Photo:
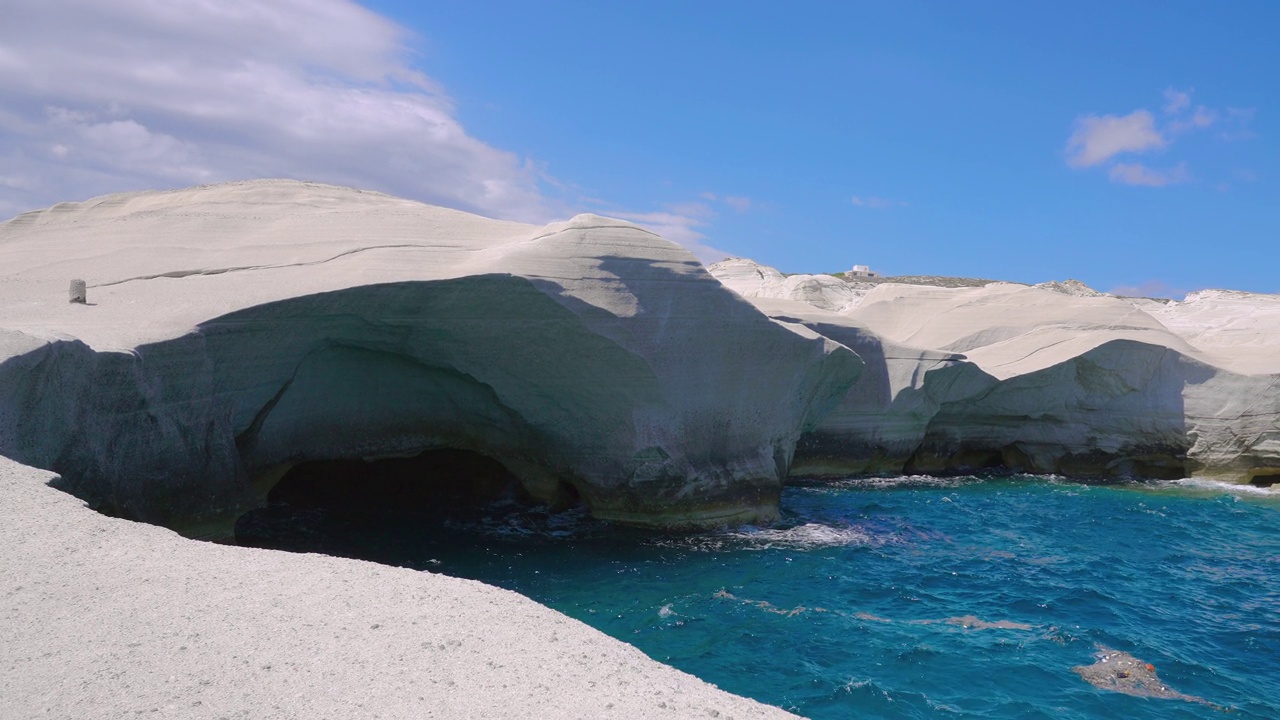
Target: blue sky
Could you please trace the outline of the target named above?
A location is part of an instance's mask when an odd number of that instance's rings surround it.
[[[293,176],[368,187],[493,215],[540,222],[586,210],[634,219],[694,248],[701,257],[746,256],[788,272],[838,272],[857,262],[889,274],[947,274],[1032,282],[1073,277],[1099,289],[1176,295],[1205,286],[1280,292],[1280,146],[1276,133],[1280,107],[1280,4],[1267,2],[1050,3],[442,2],[264,0],[214,12],[197,4],[167,16],[145,0],[123,0],[104,9],[89,0],[52,0],[20,11],[0,32],[0,163],[0,214],[101,192],[260,176]]]

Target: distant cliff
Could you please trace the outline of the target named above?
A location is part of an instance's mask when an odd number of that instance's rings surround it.
[[[1221,291],[1195,292],[1180,303],[1121,298],[1097,292],[1073,281],[1032,286],[997,282],[892,281],[848,283],[832,276],[785,275],[749,260],[730,260],[711,266],[712,274],[776,319],[798,324],[857,351],[866,368],[836,409],[800,441],[792,474],[827,475],[872,472],[934,473],[997,469],[1101,478],[1125,476],[1172,477],[1199,475],[1268,486],[1280,473],[1280,296]]]

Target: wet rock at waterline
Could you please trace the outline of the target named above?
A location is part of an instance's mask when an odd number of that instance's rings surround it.
[[[407,457],[442,447],[475,453],[500,462],[532,497],[551,503],[578,495],[598,517],[648,525],[702,526],[771,520],[798,436],[814,428],[858,376],[862,363],[852,351],[817,334],[770,320],[710,276],[687,251],[631,224],[589,215],[542,227],[492,220],[375,193],[293,181],[254,181],[171,191],[113,195],[20,215],[0,227],[0,454],[62,474],[64,487],[114,512],[203,534],[225,533],[238,514],[261,504],[274,483],[299,462]],[[92,306],[66,303],[69,277],[85,278]]]

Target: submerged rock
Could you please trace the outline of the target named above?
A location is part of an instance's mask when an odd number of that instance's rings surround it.
[[[62,474],[67,488],[114,512],[199,533],[224,533],[236,516],[262,503],[271,486],[292,466],[309,461],[403,457],[443,447],[473,452],[500,462],[534,498],[551,502],[579,495],[597,517],[664,527],[771,521],[796,442],[843,396],[862,366],[855,354],[826,338],[772,321],[723,287],[686,250],[631,224],[590,215],[542,227],[498,221],[369,192],[293,181],[254,181],[172,191],[114,195],[21,215],[0,227],[0,454]],[[64,300],[67,277],[87,278],[92,304],[74,306]]]
[[[1154,666],[1125,652],[1099,646],[1095,662],[1087,666],[1079,666],[1071,668],[1087,682],[1101,689],[1136,696],[1179,700],[1197,703],[1220,709],[1220,707],[1200,697],[1185,694],[1172,689],[1159,679]]]

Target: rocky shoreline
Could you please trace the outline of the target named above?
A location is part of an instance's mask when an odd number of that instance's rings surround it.
[[[0,551],[9,585],[0,601],[0,641],[14,660],[0,670],[0,715],[70,717],[154,711],[197,717],[439,716],[641,717],[771,717],[785,713],[720,691],[522,597],[476,583],[352,561],[189,542],[179,535],[222,538],[295,467],[413,457],[444,450],[499,465],[519,493],[552,506],[582,502],[599,519],[673,529],[771,522],[787,478],[1003,470],[1090,478],[1202,476],[1268,487],[1280,474],[1280,297],[1207,290],[1176,303],[1113,297],[1070,282],[1036,286],[981,282],[850,283],[831,276],[788,276],[743,259],[704,268],[686,250],[631,224],[590,215],[542,227],[500,222],[374,193],[294,181],[252,181],[174,191],[114,195],[25,214],[0,224]]]
[[[0,596],[0,642],[7,660],[0,667],[0,716],[7,718],[77,718],[149,715],[168,718],[492,718],[517,716],[556,718],[785,718],[791,714],[729,693],[653,660],[636,649],[517,594],[477,582],[354,560],[194,542],[163,528],[107,517],[48,485],[53,475],[0,457],[0,564],[5,570]]]
[[[913,472],[1025,471],[1087,478],[1204,476],[1267,486],[1280,468],[1280,297],[1206,290],[1176,304],[1114,297],[1074,284],[848,282],[831,276],[788,276],[745,259],[704,268],[682,248],[627,223],[589,215],[543,227],[496,221],[374,193],[294,181],[252,181],[166,192],[117,195],[30,212],[1,224],[0,454],[61,474],[63,487],[107,511],[205,536],[226,535],[238,515],[263,504],[273,485],[298,463],[407,456],[447,447],[501,462],[531,498],[551,504],[581,501],[602,519],[671,528],[771,521],[786,477]],[[66,302],[67,278],[85,281],[88,303]]]

